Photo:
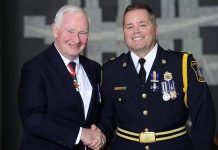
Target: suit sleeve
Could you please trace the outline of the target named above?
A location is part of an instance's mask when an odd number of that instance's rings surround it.
[[[211,150],[213,145],[213,141],[215,130],[215,114],[213,102],[209,89],[209,88],[201,72],[201,70],[197,64],[196,60],[194,59],[192,55],[189,55],[188,60],[188,107],[189,109],[192,122],[191,132],[191,136],[193,144],[193,150]]]
[[[22,120],[23,127],[26,132],[31,135],[49,141],[57,143],[70,148],[74,147],[74,144],[78,135],[80,127],[78,125],[71,123],[73,124],[58,122],[50,118],[48,114],[48,103],[46,95],[46,85],[41,76],[39,71],[30,63],[28,63],[23,66],[21,74],[21,78],[20,85],[18,93],[20,115]]]

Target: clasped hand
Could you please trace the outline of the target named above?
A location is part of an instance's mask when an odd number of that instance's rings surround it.
[[[91,128],[91,129],[84,128],[82,129],[81,140],[83,143],[85,145],[91,149],[94,150],[99,150],[103,148],[106,142],[106,138],[104,134],[101,131],[96,125],[92,125]]]

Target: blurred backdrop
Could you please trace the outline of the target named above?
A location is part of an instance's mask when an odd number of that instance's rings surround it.
[[[194,54],[203,72],[204,76],[210,87],[216,108],[216,114],[218,117],[218,44],[218,0],[60,0],[8,0],[1,4],[0,33],[1,31],[0,44],[1,49],[0,54],[0,83],[1,110],[0,114],[1,140],[1,150],[16,150],[18,149],[22,131],[18,113],[17,100],[17,89],[19,81],[20,69],[24,62],[44,50],[53,41],[51,31],[51,24],[57,10],[64,4],[71,3],[84,8],[88,13],[91,20],[90,31],[90,39],[84,55],[102,64],[107,59],[118,56],[127,50],[123,42],[122,25],[122,16],[126,6],[133,2],[139,2],[151,4],[157,15],[157,21],[160,30],[158,40],[161,46],[166,49],[172,49],[178,51],[182,51],[186,50]],[[216,132],[218,135],[218,126]]]

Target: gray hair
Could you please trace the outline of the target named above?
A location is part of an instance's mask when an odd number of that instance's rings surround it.
[[[54,21],[58,27],[60,27],[62,20],[62,16],[63,18],[64,13],[69,12],[75,13],[78,12],[84,13],[87,17],[87,18],[89,22],[89,19],[86,12],[81,8],[76,6],[67,4],[67,5],[62,6],[57,12],[55,16]]]

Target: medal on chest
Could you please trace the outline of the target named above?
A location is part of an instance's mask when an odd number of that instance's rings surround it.
[[[161,82],[161,87],[162,97],[164,101],[167,101],[171,99],[174,100],[177,98],[177,94],[175,86],[175,81],[173,79],[172,73],[171,73],[167,71],[168,72],[165,72],[163,76],[164,76],[164,80],[165,81]]]
[[[153,90],[153,92],[156,92],[159,88],[159,84],[158,86],[159,80],[159,74],[155,71],[153,71],[150,76],[152,85],[152,86],[149,88]]]

